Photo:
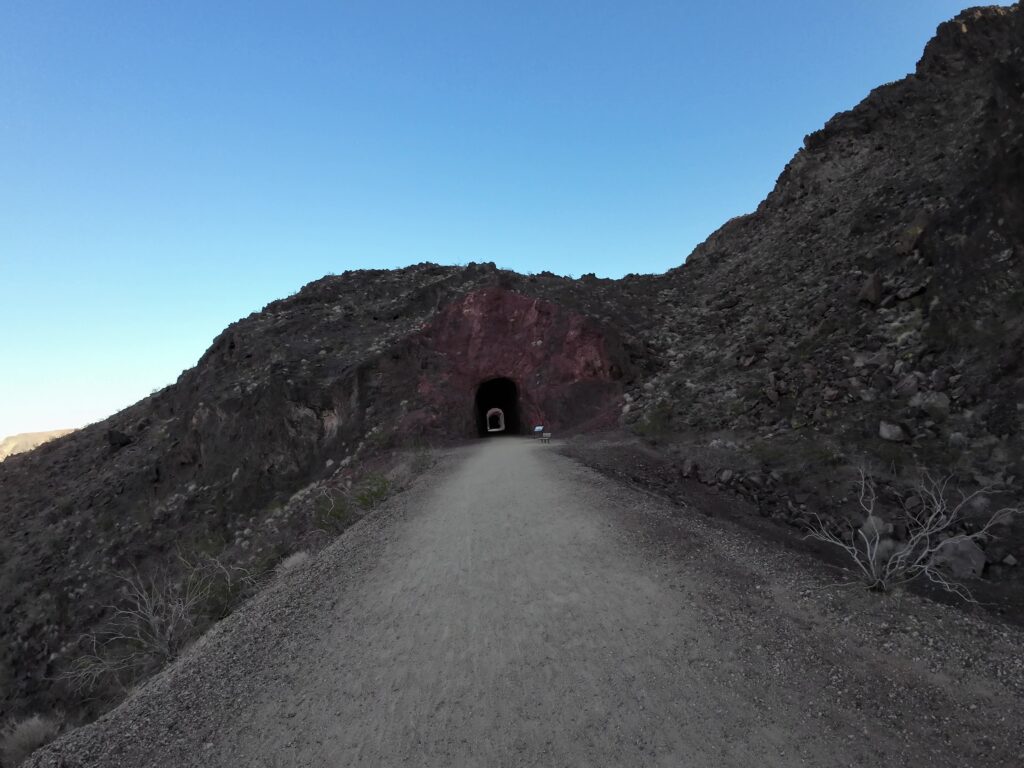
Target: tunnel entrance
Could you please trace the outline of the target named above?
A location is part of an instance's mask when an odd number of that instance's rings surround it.
[[[518,390],[515,382],[507,378],[495,378],[481,383],[478,388],[475,400],[476,421],[479,436],[484,437],[489,436],[519,434],[520,430],[518,403]]]
[[[492,408],[488,410],[486,418],[487,420],[487,431],[492,433],[505,431],[504,412],[499,408]]]

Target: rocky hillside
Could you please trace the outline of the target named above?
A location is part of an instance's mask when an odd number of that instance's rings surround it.
[[[654,307],[663,322],[641,335],[658,367],[631,402],[627,422],[710,435],[720,443],[735,443],[758,459],[787,464],[811,483],[837,473],[827,466],[866,463],[889,469],[919,464],[957,473],[961,483],[1021,489],[1024,408],[1024,16],[1019,6],[973,9],[940,26],[912,75],[877,89],[853,110],[837,115],[811,136],[781,174],[774,190],[755,212],[728,222],[658,284]]]
[[[357,272],[324,278],[226,328],[198,363],[174,384],[107,420],[0,464],[0,688],[5,712],[82,707],[77,693],[54,681],[80,650],[76,640],[108,617],[119,573],[171,564],[186,545],[251,569],[270,567],[312,529],[316,501],[326,489],[351,486],[379,458],[435,442],[474,438],[481,432],[482,383],[506,378],[514,394],[500,403],[521,427],[543,424],[558,434],[624,428],[651,440],[678,471],[745,494],[766,514],[799,525],[810,510],[843,515],[849,472],[865,459],[889,470],[894,485],[916,463],[955,473],[964,486],[994,484],[1019,499],[1024,471],[1021,436],[1024,401],[1024,14],[1018,6],[969,10],[939,28],[912,76],[883,87],[809,137],[756,212],[728,222],[669,274],[616,280],[513,274],[486,263],[452,268],[423,263],[396,271]],[[1011,532],[985,571],[990,578],[1016,578],[1008,563],[1024,558],[1024,537]]]
[[[694,428],[751,428],[773,432],[810,426],[854,439],[882,439],[913,444],[952,461],[965,449],[998,477],[1021,476],[1012,448],[1022,426],[1024,338],[1022,248],[1024,241],[1024,141],[1022,99],[1024,84],[1024,14],[1014,9],[974,9],[941,26],[912,76],[874,90],[856,109],[835,116],[823,129],[811,135],[781,175],[774,190],[753,214],[732,220],[696,249],[684,266],[670,272],[656,298],[664,320],[651,339],[665,365],[654,381],[654,397],[668,397],[679,420]]]
[[[68,434],[75,430],[67,429],[40,432],[22,433],[0,439],[0,462],[10,456],[31,450],[46,442]]]

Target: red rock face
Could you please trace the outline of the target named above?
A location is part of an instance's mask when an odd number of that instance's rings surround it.
[[[497,378],[512,379],[518,390],[519,419],[524,433],[540,423],[553,432],[586,426],[590,428],[613,424],[619,411],[626,357],[618,341],[611,332],[585,316],[568,311],[548,301],[531,298],[500,288],[490,288],[469,294],[442,309],[422,332],[421,344],[426,348],[417,391],[431,414],[454,433],[476,434],[475,396],[481,383]]]

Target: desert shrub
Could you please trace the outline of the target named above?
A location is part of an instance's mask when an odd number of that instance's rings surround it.
[[[112,683],[125,689],[173,659],[192,637],[200,606],[207,598],[208,586],[199,578],[188,578],[182,583],[177,583],[165,574],[148,578],[135,573],[116,577],[122,582],[121,601],[108,607],[112,615],[98,632],[85,634],[79,642],[83,652],[71,665],[65,675],[74,688],[84,691],[92,690],[103,683]]]
[[[372,509],[382,503],[389,495],[391,488],[391,482],[383,475],[374,473],[364,478],[357,488],[354,495],[356,502],[364,509]]]
[[[905,526],[906,534],[898,540],[890,535],[885,524],[874,514],[877,498],[874,482],[861,469],[859,485],[859,505],[867,518],[859,528],[848,522],[845,530],[825,522],[816,514],[807,537],[841,548],[855,564],[866,587],[874,591],[887,592],[911,581],[923,578],[968,601],[974,601],[970,590],[941,567],[942,558],[963,542],[979,543],[993,536],[992,529],[1023,511],[1017,507],[1004,507],[993,513],[972,532],[963,531],[964,516],[972,500],[990,489],[983,488],[968,495],[958,491],[954,495],[949,487],[952,477],[940,479],[921,469],[912,496],[902,500],[898,522]]]
[[[671,422],[672,408],[670,403],[663,400],[647,410],[642,419],[633,424],[632,428],[635,433],[642,437],[655,441],[667,437],[671,431]]]
[[[179,555],[184,574],[176,579],[165,567],[145,577],[136,570],[129,574],[114,574],[120,585],[120,600],[108,606],[109,618],[98,631],[84,635],[78,643],[82,652],[63,675],[75,689],[82,691],[92,690],[103,684],[110,684],[126,689],[166,665],[213,623],[227,615],[240,600],[258,588],[257,580],[245,569],[226,565],[214,557],[206,556],[191,560]]]
[[[355,521],[358,517],[348,493],[340,489],[324,487],[314,503],[313,516],[314,527],[328,533],[339,533],[344,530]]]
[[[380,473],[370,473],[365,476],[351,488],[342,488],[334,486],[323,486],[313,504],[313,522],[316,529],[331,534],[339,534],[359,519],[364,511],[373,509],[386,500],[393,490],[392,482]]]
[[[0,756],[4,768],[14,768],[19,765],[36,750],[54,740],[60,733],[62,726],[62,718],[35,714],[19,721],[12,721],[5,727],[0,735]]]
[[[195,579],[204,586],[205,596],[198,605],[197,628],[201,631],[205,629],[207,624],[217,621],[227,616],[241,602],[261,588],[262,575],[269,567],[269,563],[257,563],[251,568],[225,564],[221,559],[210,555],[202,555],[192,558],[179,555],[189,579]]]
[[[411,471],[415,474],[420,474],[427,470],[433,463],[433,458],[429,449],[424,446],[419,446],[414,451],[411,463]]]
[[[296,569],[311,558],[309,554],[306,550],[300,550],[289,555],[281,560],[276,566],[275,571],[278,575],[282,575]]]

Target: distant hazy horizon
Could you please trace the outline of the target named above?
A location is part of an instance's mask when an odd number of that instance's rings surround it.
[[[679,3],[527,3],[500,9],[468,2],[144,4],[41,2],[6,4],[0,11],[0,296],[8,323],[0,339],[0,435],[79,427],[104,418],[173,381],[196,361],[224,326],[326,274],[431,261],[447,264],[487,261],[518,271],[618,277],[628,272],[661,272],[682,263],[693,248],[727,220],[756,208],[807,134],[875,88],[910,73],[936,27],[966,5],[942,0],[861,3],[731,2],[685,7]]]

